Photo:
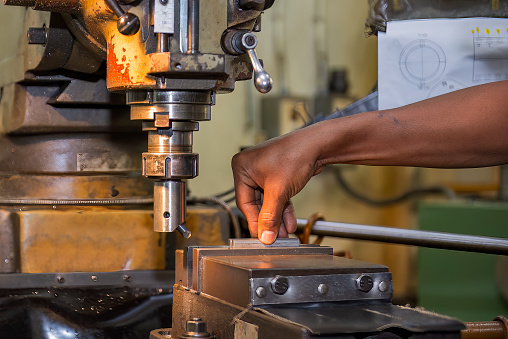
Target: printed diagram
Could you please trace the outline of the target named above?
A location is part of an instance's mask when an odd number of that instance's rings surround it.
[[[502,37],[489,36],[487,37],[473,37],[474,48],[473,71],[473,82],[485,83],[488,82],[508,79],[508,38]]]
[[[431,89],[427,97],[428,98],[429,98],[445,94],[461,89],[469,87],[465,85],[456,80],[449,78],[444,78],[436,83]]]
[[[446,66],[446,56],[443,50],[438,44],[431,40],[427,39],[419,39],[411,42],[406,45],[400,54],[399,63],[400,69],[404,77],[409,81],[417,85],[419,89],[426,89],[444,73]]]

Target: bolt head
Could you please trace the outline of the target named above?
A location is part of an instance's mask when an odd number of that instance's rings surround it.
[[[259,287],[257,287],[255,293],[256,291],[256,295],[260,298],[264,298],[267,294],[267,292],[265,288],[261,286]]]
[[[356,280],[357,282],[357,286],[358,290],[365,292],[369,292],[373,287],[374,283],[372,277],[368,275],[362,275]]]
[[[273,292],[281,295],[286,293],[289,288],[289,281],[287,277],[280,276],[276,276],[271,282],[271,287]]]
[[[200,318],[193,318],[192,320],[188,320],[186,323],[186,331],[188,332],[201,333],[206,333],[207,331],[207,324]]]
[[[321,294],[326,294],[328,292],[329,288],[330,287],[326,284],[320,284],[318,287],[318,292]]]
[[[389,287],[389,284],[385,281],[381,281],[378,286],[379,291],[384,292],[388,291]]]
[[[65,278],[61,276],[58,276],[56,279],[58,283],[62,283],[61,284],[65,282]]]
[[[97,282],[98,281],[98,277],[94,275],[93,276],[92,274],[91,279],[93,282]]]

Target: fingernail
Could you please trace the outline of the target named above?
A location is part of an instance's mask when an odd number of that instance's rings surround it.
[[[276,233],[271,231],[264,231],[262,234],[260,239],[262,243],[267,244],[271,244],[275,241],[276,235]]]

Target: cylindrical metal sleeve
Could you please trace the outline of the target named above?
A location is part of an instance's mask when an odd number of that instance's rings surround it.
[[[184,224],[186,220],[186,194],[185,181],[165,180],[163,181],[156,181],[154,184],[154,231],[159,232],[172,232],[177,229],[180,225]]]

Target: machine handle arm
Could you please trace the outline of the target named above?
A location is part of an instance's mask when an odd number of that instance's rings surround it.
[[[273,81],[269,74],[264,70],[262,65],[256,54],[255,48],[257,45],[257,37],[252,33],[249,32],[236,36],[235,47],[247,53],[250,59],[253,66],[254,72],[254,81],[256,89],[260,92],[264,94],[269,92],[272,88]]]

